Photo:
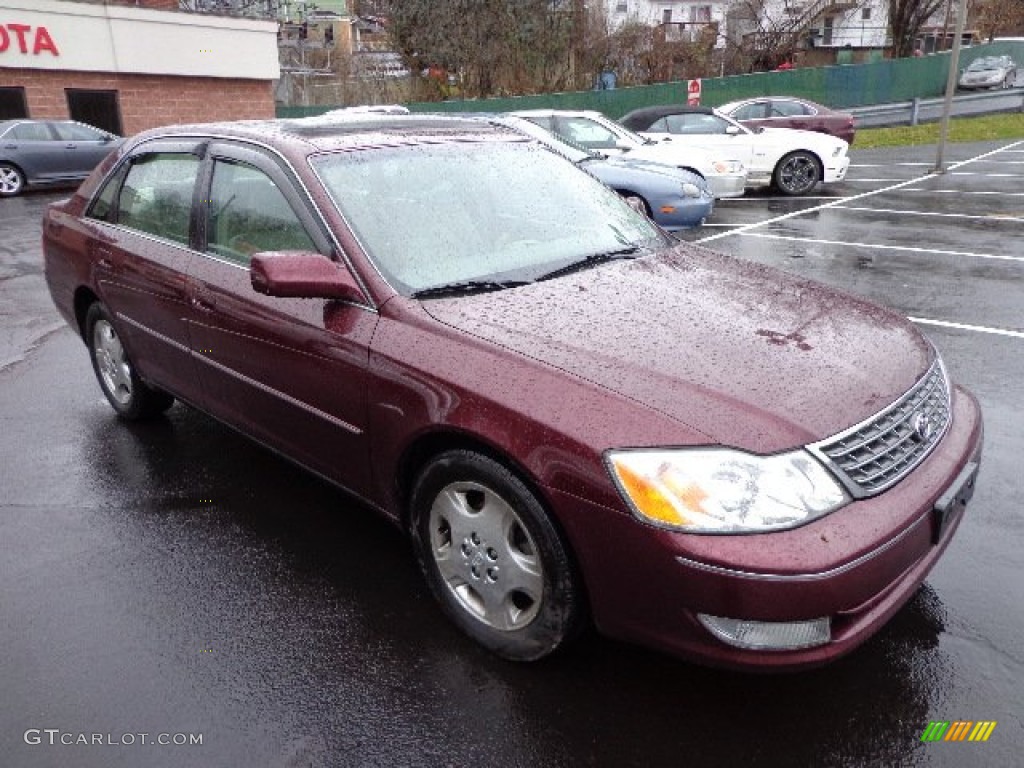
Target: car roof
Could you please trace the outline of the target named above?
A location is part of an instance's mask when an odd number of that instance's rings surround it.
[[[516,110],[509,113],[515,116],[527,117],[534,116],[547,116],[551,115],[564,116],[605,117],[604,113],[594,110],[578,110],[556,109],[548,108],[544,109]]]
[[[160,138],[188,137],[205,138],[234,138],[266,144],[278,149],[305,147],[308,153],[330,149],[434,143],[453,140],[502,141],[527,141],[525,137],[509,128],[502,127],[482,120],[442,115],[393,115],[366,113],[353,113],[349,115],[335,114],[293,119],[257,120],[168,126],[147,131],[137,137],[138,141]]]

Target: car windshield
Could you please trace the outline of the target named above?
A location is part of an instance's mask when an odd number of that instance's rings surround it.
[[[575,264],[598,264],[604,254],[631,254],[669,244],[655,224],[626,205],[618,195],[559,156],[533,143],[504,143],[455,142],[319,155],[312,162],[333,200],[384,277],[397,290],[409,296],[445,286],[495,290],[531,281]]]
[[[994,57],[985,57],[973,61],[968,67],[968,71],[982,71],[1000,68],[1004,66],[1004,62],[1002,59]]]

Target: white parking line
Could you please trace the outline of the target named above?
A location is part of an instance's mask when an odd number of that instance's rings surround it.
[[[949,175],[958,176],[980,176],[994,178],[1020,178],[1024,177],[1024,174],[1006,173],[992,173],[982,172],[960,171],[949,172]]]
[[[740,234],[747,237],[819,244],[824,244],[880,250],[889,250],[914,253],[922,253],[996,260],[1010,261],[1024,263],[1024,256],[1014,256],[999,254],[989,254],[973,252],[945,250],[941,249],[866,243],[820,239],[752,232],[736,232],[727,234]]]
[[[886,168],[896,166],[913,166],[934,167],[934,162],[910,162],[884,163],[852,163],[851,161],[850,168]]]
[[[912,192],[923,192],[937,194],[952,194],[963,195],[986,196],[1011,197],[1024,197],[1024,192],[977,191],[968,191],[956,189],[933,189],[908,187],[903,191]]]
[[[901,209],[878,208],[863,206],[851,206],[839,205],[838,209],[851,211],[896,214],[902,216],[911,216],[934,217],[957,219],[1003,221],[1024,221],[1024,217],[1004,215],[978,215],[909,210]]]
[[[746,225],[727,232],[723,232],[696,240],[697,243],[706,243],[737,234],[743,234],[752,230],[786,220],[841,205],[845,202],[850,202],[901,189],[939,175],[932,173],[925,176],[904,181],[878,189],[843,198],[824,204],[781,215],[764,221]],[[957,162],[948,167],[947,172],[974,162],[991,157],[1002,152],[1014,150],[1018,147],[1024,147],[1024,141],[1020,141],[990,151],[964,161]]]
[[[716,200],[716,205],[727,202],[730,203],[761,203],[767,201],[793,201],[792,197],[780,195],[762,196],[751,197],[746,195],[741,197],[725,198],[720,198]],[[844,197],[840,195],[825,195],[821,196],[805,196],[798,198],[803,201],[814,200],[840,200]]]
[[[919,324],[983,333],[1005,336],[1015,338],[1024,339],[1024,332],[997,328],[929,319],[913,317],[912,316],[907,319]]]

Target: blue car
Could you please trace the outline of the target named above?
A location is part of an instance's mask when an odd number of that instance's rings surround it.
[[[0,122],[0,197],[10,197],[20,194],[26,186],[76,183],[82,181],[108,154],[122,143],[123,139],[91,126],[73,121],[55,120],[14,119]]]
[[[663,164],[621,157],[611,158],[584,148],[549,132],[529,120],[509,115],[488,116],[488,120],[512,128],[537,140],[558,154],[562,155],[616,191],[635,209],[646,214],[665,230],[674,231],[701,226],[713,211],[714,197],[705,179],[695,173]]]

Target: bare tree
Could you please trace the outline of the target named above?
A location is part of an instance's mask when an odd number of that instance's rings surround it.
[[[893,57],[897,58],[911,56],[916,46],[916,42],[921,30],[932,16],[942,7],[946,0],[890,0],[889,11],[889,23],[892,39]]]
[[[972,24],[979,30],[983,39],[991,41],[996,35],[1018,35],[1024,33],[1024,0],[976,0],[971,6],[971,16]]]
[[[753,71],[774,69],[784,62],[793,61],[797,52],[807,46],[811,31],[828,5],[820,0],[806,3],[772,2],[765,0],[739,0],[730,7],[727,26],[729,30],[726,57],[732,71]],[[858,7],[848,3],[846,7]]]
[[[581,5],[562,0],[390,0],[387,10],[393,46],[405,57],[413,73],[434,67],[458,75],[464,96],[476,96],[543,91],[571,86],[574,78],[571,45],[574,25],[584,23],[576,14]]]

